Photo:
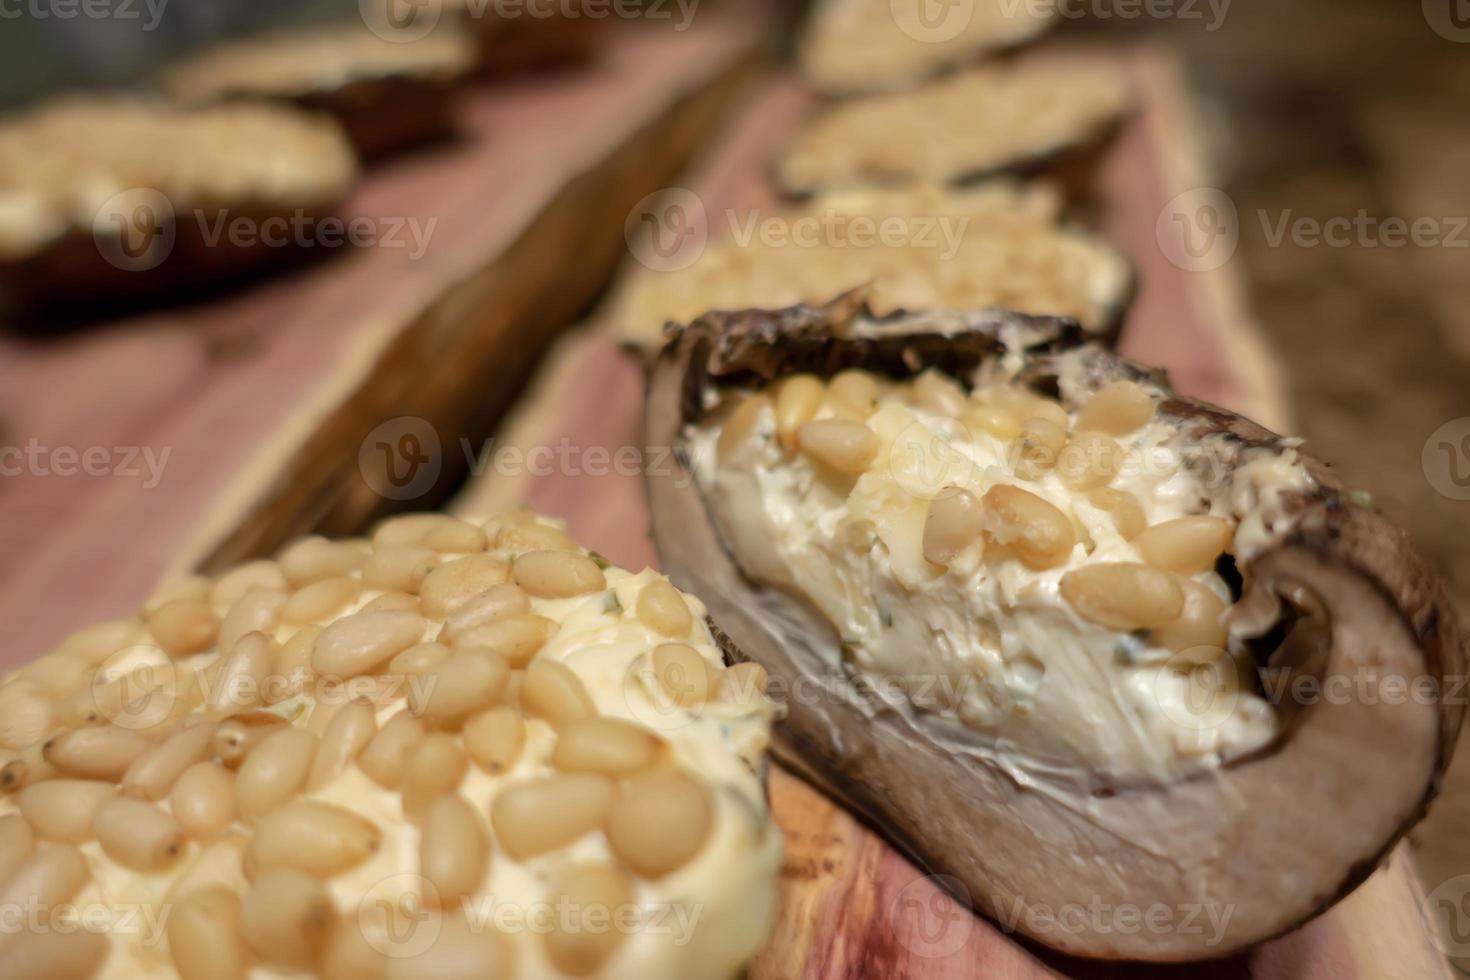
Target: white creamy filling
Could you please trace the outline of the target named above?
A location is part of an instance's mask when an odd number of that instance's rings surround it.
[[[899,709],[952,715],[966,742],[1020,776],[1096,786],[1168,780],[1261,747],[1275,735],[1276,721],[1266,702],[1246,691],[1226,705],[1191,686],[1191,675],[1170,664],[1171,652],[1080,618],[1058,591],[1062,576],[1086,562],[1140,562],[1138,550],[1118,533],[1112,518],[1049,472],[1034,481],[1020,479],[1006,464],[1007,443],[886,396],[868,422],[883,444],[876,461],[852,485],[836,485],[801,454],[787,454],[776,444],[774,413],[767,407],[753,438],[727,460],[718,457],[719,426],[687,429],[697,479],[727,542],[752,579],[806,597],[838,629],[847,663]],[[1072,515],[1093,543],[1091,551],[1081,539],[1063,565],[1039,572],[1014,559],[986,560],[977,541],[945,569],[923,559],[922,534],[929,502],[945,486],[961,486],[979,497],[997,483],[1021,486]],[[1240,471],[1229,493],[1212,493],[1181,458],[1177,428],[1157,420],[1121,440],[1128,459],[1112,486],[1136,495],[1150,524],[1205,512],[1240,521],[1236,552],[1260,544],[1261,529],[1272,526],[1265,500],[1301,471],[1294,461],[1273,455]],[[1194,577],[1229,602],[1227,585],[1212,571]]]

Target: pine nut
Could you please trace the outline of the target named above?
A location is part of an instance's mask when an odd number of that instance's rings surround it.
[[[43,752],[44,758],[66,774],[77,778],[119,781],[133,762],[154,748],[153,743],[136,732],[110,725],[78,728],[58,736],[48,743]]]
[[[519,757],[525,743],[526,729],[524,718],[516,708],[502,705],[481,712],[466,720],[462,733],[467,752],[474,762],[491,775],[499,775],[509,770]]]
[[[106,801],[94,817],[94,832],[104,851],[117,863],[138,871],[150,871],[158,869],[178,856],[183,844],[183,832],[171,814],[152,803],[128,797],[119,796]]]
[[[1068,559],[1076,542],[1076,535],[1070,520],[1061,510],[1037,495],[1010,485],[995,485],[983,496],[986,533],[992,541],[1010,549],[1025,565],[1040,570],[1055,567]]]
[[[425,898],[447,908],[457,907],[461,900],[476,893],[484,878],[490,861],[490,846],[487,831],[477,810],[461,794],[450,792],[438,796],[428,803],[423,814],[419,853],[419,872],[434,888],[426,889]]]
[[[951,378],[933,369],[929,369],[918,375],[912,383],[912,399],[915,406],[927,412],[952,418],[957,418],[965,411],[967,400],[965,393],[959,384]]]
[[[153,612],[149,619],[149,629],[157,644],[169,654],[176,657],[203,652],[215,645],[222,621],[207,601],[197,598],[179,598],[165,604]]]
[[[771,405],[770,399],[760,394],[743,398],[725,420],[718,437],[716,449],[720,458],[725,459],[737,452],[754,437],[764,413]]]
[[[922,546],[925,559],[933,564],[946,566],[979,537],[983,528],[983,510],[978,498],[960,487],[945,487],[929,505],[923,532]]]
[[[173,964],[182,980],[243,980],[247,977],[250,957],[241,932],[241,899],[234,891],[222,886],[214,886],[191,893],[175,905],[166,923],[166,933]]]
[[[241,814],[248,818],[260,817],[296,795],[304,786],[313,763],[319,739],[306,729],[288,725],[268,736],[250,752],[238,769],[235,784],[237,802]]]
[[[272,636],[280,624],[280,612],[287,599],[286,593],[260,590],[254,590],[240,598],[224,617],[218,635],[218,648],[222,656],[230,654],[242,636],[255,632]]]
[[[880,447],[877,435],[864,423],[842,420],[828,419],[808,422],[797,431],[797,443],[801,450],[818,462],[840,473],[852,475],[863,473],[876,458]]]
[[[1178,583],[1184,591],[1184,605],[1179,617],[1154,629],[1150,638],[1152,643],[1182,655],[1184,660],[1199,663],[1211,661],[1225,655],[1228,640],[1226,628],[1222,620],[1227,606],[1215,592],[1204,585],[1189,579],[1180,579]]]
[[[27,690],[39,696],[64,697],[73,693],[90,682],[96,669],[80,657],[53,653],[42,657],[24,667],[0,689],[0,698],[3,698],[3,691],[12,688]]]
[[[693,617],[683,596],[667,579],[659,578],[650,583],[640,591],[636,606],[636,616],[643,625],[656,632],[678,639],[685,638],[693,627]]]
[[[709,791],[701,782],[679,771],[655,770],[625,783],[608,815],[605,829],[610,846],[621,862],[642,878],[658,878],[685,866],[705,844],[713,828],[714,808]]]
[[[471,928],[460,915],[444,915],[432,946],[414,955],[388,958],[385,967],[387,980],[424,980],[431,977],[440,980],[509,980],[515,976],[515,950],[503,935],[489,929]]]
[[[43,737],[23,749],[18,756],[0,767],[0,792],[13,793],[33,784],[57,777],[59,773],[55,766],[44,759],[44,748],[49,739]]]
[[[291,587],[275,561],[259,560],[239,566],[221,576],[214,585],[209,602],[217,609],[231,609],[240,599],[251,591],[260,590],[286,592]]]
[[[373,532],[371,542],[374,548],[378,550],[392,547],[420,545],[431,529],[454,519],[446,515],[435,513],[410,513],[389,518],[380,523]]]
[[[795,446],[798,430],[814,418],[821,404],[824,394],[822,382],[813,375],[804,374],[791,376],[779,381],[775,387],[775,415],[778,441],[782,448],[789,450]]]
[[[39,685],[24,681],[13,681],[0,688],[0,747],[15,750],[20,750],[42,738],[53,724],[53,705]]]
[[[0,951],[0,976],[33,980],[88,980],[95,975],[107,958],[111,948],[107,935],[84,928],[64,932],[47,928],[40,931],[26,931],[14,936]]]
[[[868,372],[856,369],[847,369],[836,374],[829,383],[828,390],[830,397],[840,402],[861,419],[869,418],[876,409],[878,400],[882,392],[882,388],[877,378]]]
[[[991,397],[991,403],[1003,407],[1023,424],[1032,419],[1042,419],[1065,431],[1069,428],[1070,420],[1066,411],[1057,402],[1024,388],[1016,387],[1007,387],[996,390]]]
[[[223,763],[231,768],[237,768],[254,748],[268,736],[288,724],[282,716],[262,711],[252,711],[239,714],[220,723],[216,729],[214,740],[214,753]]]
[[[162,583],[143,603],[143,614],[150,620],[163,606],[180,599],[194,599],[208,603],[215,582],[202,575],[189,575]]]
[[[1125,540],[1131,540],[1147,527],[1146,516],[1140,503],[1134,495],[1126,491],[1108,488],[1098,488],[1090,492],[1088,500],[1095,507],[1109,513],[1120,536]]]
[[[508,582],[494,586],[466,603],[447,619],[438,637],[440,643],[453,644],[466,633],[483,626],[515,616],[522,616],[530,613],[530,600],[526,592],[517,585]]]
[[[536,550],[575,550],[578,546],[567,534],[555,528],[533,523],[507,526],[499,530],[496,537],[496,548],[514,555]]]
[[[560,729],[574,722],[597,716],[596,706],[579,677],[566,665],[554,660],[536,659],[527,668],[520,692],[520,704],[527,714],[546,720],[553,728]]]
[[[1156,568],[1187,575],[1212,569],[1219,557],[1229,546],[1233,532],[1229,522],[1221,518],[1205,516],[1188,516],[1156,524],[1139,533],[1132,541],[1144,562]]]
[[[638,725],[612,718],[591,718],[569,724],[559,732],[551,762],[560,771],[599,773],[617,778],[634,774],[650,768],[658,762],[666,748],[663,740]]]
[[[333,541],[312,535],[287,547],[278,557],[281,570],[291,587],[295,590],[325,578],[350,575],[363,567],[367,554],[365,549],[350,541]]]
[[[567,868],[554,883],[549,901],[554,908],[569,907],[576,918],[560,915],[545,936],[547,956],[558,971],[576,977],[584,977],[595,973],[626,941],[628,935],[616,928],[594,928],[591,923],[611,923],[619,920],[620,910],[635,906],[634,883],[625,871],[611,864],[584,863]]]
[[[1024,421],[1016,440],[1011,449],[1011,465],[1018,477],[1028,480],[1039,480],[1056,466],[1058,456],[1066,444],[1066,430],[1046,418],[1034,417]]]
[[[122,777],[121,788],[124,794],[157,802],[167,796],[183,773],[191,766],[208,758],[212,753],[217,726],[212,723],[202,721],[179,729],[161,744],[135,760]]]
[[[408,694],[408,707],[432,726],[447,729],[457,729],[468,716],[495,703],[503,692],[508,679],[509,667],[499,658],[468,649],[462,649],[422,675],[421,683],[410,687]]]
[[[298,695],[310,689],[316,676],[311,662],[315,645],[325,628],[318,624],[310,624],[297,629],[275,655],[273,661],[273,675],[281,681],[267,692],[273,702]]]
[[[426,615],[437,620],[444,620],[457,611],[474,597],[510,579],[510,568],[504,561],[489,555],[470,555],[437,567],[424,578],[419,591],[420,602]]]
[[[512,574],[516,583],[530,595],[543,598],[567,598],[605,589],[606,581],[602,569],[590,558],[572,551],[532,551],[517,556],[512,567]]]
[[[558,623],[538,615],[513,615],[458,634],[454,641],[455,646],[479,651],[500,658],[514,668],[524,667],[545,645],[558,629]]]
[[[116,795],[116,786],[107,782],[75,779],[52,779],[26,787],[19,792],[17,800],[21,814],[39,837],[57,842],[80,843],[93,839],[93,819],[104,803]]]
[[[459,739],[447,733],[430,733],[409,748],[401,782],[402,807],[405,815],[411,819],[417,819],[435,797],[457,789],[468,771],[468,760]]]
[[[101,664],[118,651],[141,642],[145,632],[142,622],[136,618],[125,618],[91,625],[71,634],[58,645],[57,652],[63,655],[76,657],[95,667]]]
[[[32,855],[21,864],[7,880],[0,884],[0,908],[9,910],[54,908],[70,901],[90,882],[92,876],[89,864],[81,851],[71,844],[40,843]],[[24,976],[24,974],[0,974],[7,976]]]
[[[350,915],[337,923],[328,938],[320,966],[320,976],[325,980],[386,980],[386,957],[371,944],[361,923],[357,917]]]
[[[710,695],[709,663],[694,649],[686,644],[671,644],[660,644],[653,651],[650,659],[657,682],[673,703],[685,707],[695,707],[706,703]]]
[[[1019,434],[1022,421],[1002,406],[987,404],[976,404],[967,409],[961,420],[972,441],[976,432],[983,432],[995,438],[1008,443]]]
[[[394,545],[379,549],[366,560],[362,573],[363,582],[367,587],[387,592],[396,591],[414,595],[419,592],[425,579],[441,563],[438,554],[425,547],[414,545]]]
[[[20,813],[10,813],[0,816],[0,888],[35,854],[36,842],[34,832]]]
[[[316,581],[304,587],[291,596],[281,608],[281,618],[283,622],[297,624],[311,623],[333,618],[354,602],[360,594],[361,586],[356,578],[333,577]]]
[[[731,666],[720,675],[717,691],[719,700],[730,703],[755,704],[763,699],[768,688],[769,676],[765,668],[754,662],[742,662]]]
[[[1078,430],[1093,430],[1113,435],[1125,435],[1145,425],[1155,415],[1156,405],[1154,399],[1142,386],[1130,381],[1114,381],[1098,390],[1078,412],[1077,425]]]
[[[295,799],[273,810],[260,821],[246,854],[247,874],[252,868],[260,874],[277,867],[293,868],[320,878],[328,878],[357,866],[378,850],[381,844],[381,832],[376,826],[355,812],[337,805],[310,799]]]
[[[1111,437],[1095,431],[1084,431],[1074,434],[1058,459],[1057,470],[1064,483],[1074,489],[1088,490],[1105,486],[1113,480],[1121,470],[1125,459],[1123,448]]]
[[[443,663],[451,654],[449,647],[436,642],[418,644],[398,654],[389,661],[386,670],[390,675],[415,676],[421,675]]]
[[[396,789],[400,784],[406,759],[412,746],[425,736],[426,728],[420,720],[407,711],[402,711],[390,718],[370,741],[358,757],[357,764],[362,771],[377,783],[387,789]]]
[[[265,871],[254,881],[240,908],[240,929],[246,945],[262,962],[297,970],[308,970],[314,965],[337,921],[337,913],[330,896],[321,881],[303,872],[288,867]]]
[[[316,642],[312,656],[312,668],[321,676],[348,679],[373,670],[397,654],[422,641],[427,624],[423,617],[408,612],[375,612],[354,614],[328,625]]]
[[[602,825],[613,803],[616,784],[607,777],[590,774],[573,774],[548,777],[514,783],[501,790],[491,804],[491,821],[497,842],[515,859],[522,860],[566,846]]]
[[[1059,582],[1062,594],[1082,619],[1113,629],[1130,631],[1161,626],[1177,618],[1183,610],[1184,595],[1176,579],[1167,573],[1140,564],[1122,563],[1098,563],[1082,566],[1066,574]]]
[[[377,733],[376,713],[372,705],[362,701],[356,701],[343,707],[328,724],[317,748],[306,783],[308,790],[315,790],[330,784],[351,764]]]
[[[479,526],[464,521],[451,519],[431,528],[422,541],[423,546],[440,553],[474,554],[485,551],[489,543],[485,531]]]
[[[208,701],[210,707],[226,713],[263,704],[267,679],[271,673],[274,651],[270,640],[263,633],[246,633],[228,654],[209,694]]]
[[[218,836],[235,820],[238,810],[235,791],[235,775],[227,767],[215,762],[206,761],[193,764],[181,774],[169,797],[171,812],[183,831],[191,838],[208,839]]]
[[[360,611],[365,612],[409,612],[422,615],[422,608],[418,598],[403,592],[386,592],[365,604]]]

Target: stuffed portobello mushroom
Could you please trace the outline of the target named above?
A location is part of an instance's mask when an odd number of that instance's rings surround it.
[[[1176,962],[1222,956],[1300,925],[1354,888],[1420,816],[1439,785],[1461,718],[1442,698],[1442,681],[1463,669],[1456,620],[1438,578],[1404,536],[1297,445],[1229,412],[1172,394],[1165,379],[1086,342],[1071,322],[989,312],[873,316],[855,293],[825,306],[708,314],[676,334],[654,369],[647,405],[647,443],[677,447],[682,470],[648,477],[656,543],[672,581],[706,598],[732,659],[759,662],[790,710],[775,739],[781,757],[870,819],[926,867],[953,877],[979,909],[1068,954]],[[1042,914],[1092,901],[1208,915],[1216,930],[1041,929]]]

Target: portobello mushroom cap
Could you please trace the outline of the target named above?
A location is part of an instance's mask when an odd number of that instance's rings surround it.
[[[771,674],[772,688],[832,694],[794,699],[775,737],[778,757],[866,818],[924,867],[955,878],[977,909],[1063,952],[1087,957],[1171,962],[1220,957],[1292,929],[1329,907],[1363,881],[1423,813],[1440,785],[1463,714],[1443,696],[1445,680],[1464,671],[1457,620],[1438,577],[1401,531],[1356,498],[1321,462],[1299,452],[1311,489],[1287,492],[1280,503],[1289,519],[1238,560],[1243,591],[1226,620],[1231,636],[1257,649],[1263,676],[1291,682],[1373,681],[1366,695],[1272,700],[1280,727],[1265,746],[1179,778],[1114,785],[1103,779],[1077,794],[998,765],[975,731],[880,700],[845,695],[840,638],[830,621],[799,597],[751,580],[733,555],[692,470],[686,435],[708,409],[717,384],[757,385],[793,371],[829,375],[854,366],[902,380],[930,367],[967,382],[986,361],[1020,355],[1018,381],[1038,391],[1095,390],[1116,379],[1136,380],[1168,392],[1165,378],[1087,343],[1072,322],[1002,313],[902,313],[875,319],[855,292],[824,306],[709,313],[673,335],[649,381],[645,436],[647,446],[679,447],[679,467],[647,476],[654,537],[664,568],[678,586],[704,598],[731,660],[755,660]],[[1249,455],[1293,450],[1296,445],[1233,413],[1171,394],[1158,405],[1158,418],[1216,454],[1231,476]],[[1099,928],[1096,920],[1038,929],[1035,915],[1091,903],[1200,912],[1220,930]]]

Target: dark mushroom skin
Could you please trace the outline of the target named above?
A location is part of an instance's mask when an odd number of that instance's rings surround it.
[[[1166,784],[1099,786],[1079,798],[1017,781],[966,742],[966,734],[917,714],[847,696],[801,698],[777,732],[777,756],[873,823],[926,869],[953,877],[974,908],[1062,952],[1093,958],[1178,962],[1225,956],[1289,930],[1322,912],[1362,882],[1423,813],[1441,783],[1462,718],[1446,684],[1465,670],[1457,620],[1437,574],[1397,528],[1347,490],[1325,465],[1297,451],[1316,486],[1287,500],[1292,521],[1238,568],[1244,588],[1227,621],[1232,634],[1258,640],[1264,676],[1376,679],[1385,696],[1324,699],[1297,705],[1278,704],[1280,732],[1265,748]],[[855,365],[900,379],[933,367],[961,379],[1008,348],[1024,352],[1018,381],[1054,393],[1063,361],[1087,391],[1120,377],[1165,384],[1163,377],[1088,344],[1072,322],[1002,313],[867,315],[860,293],[824,305],[708,314],[672,335],[650,379],[644,437],[648,447],[682,447],[687,426],[700,420],[715,385],[756,384],[799,370],[826,376]],[[747,579],[732,554],[682,455],[679,467],[647,476],[654,537],[665,570],[680,587],[702,596],[732,658],[758,661],[779,685],[841,685],[839,636],[807,601]],[[1234,413],[1176,395],[1161,403],[1158,416],[1232,468],[1246,455],[1295,446]],[[1071,928],[1037,926],[1034,914],[1091,905],[1165,908],[1178,928],[1122,930],[1084,921]],[[1425,696],[1389,697],[1390,683],[1416,688]],[[1190,916],[1213,927],[1184,928]]]

